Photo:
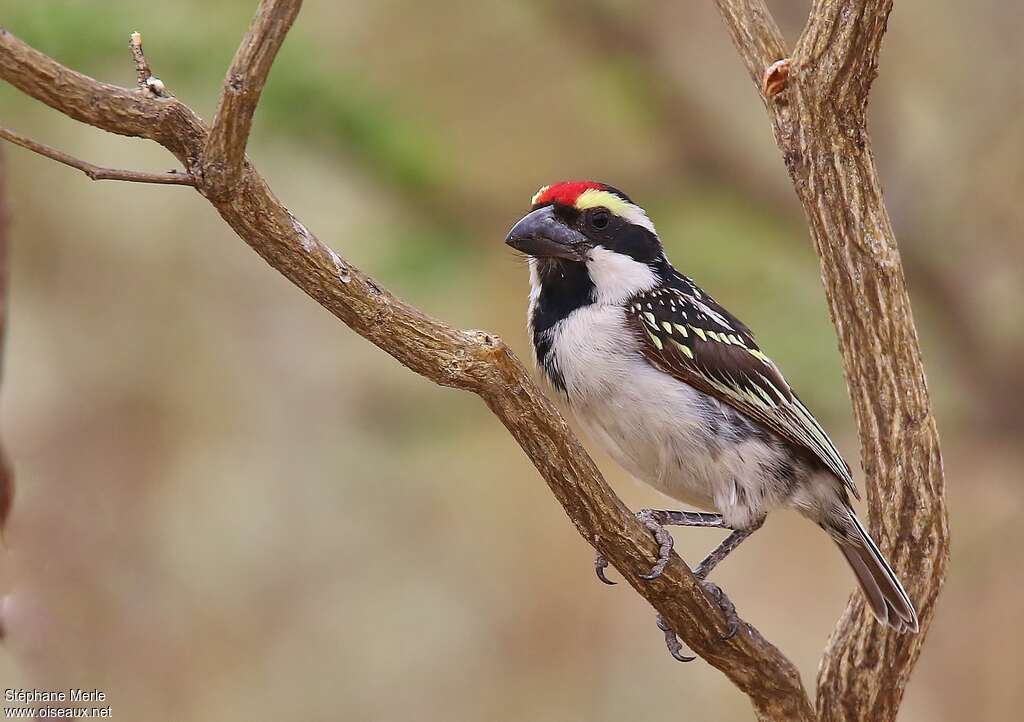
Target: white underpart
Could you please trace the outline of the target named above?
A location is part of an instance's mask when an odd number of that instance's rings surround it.
[[[594,304],[575,311],[552,329],[557,365],[564,379],[569,404],[590,436],[633,476],[686,504],[723,513],[727,524],[736,528],[749,527],[782,502],[783,489],[768,484],[761,464],[769,464],[785,451],[756,439],[726,444],[712,433],[712,415],[720,415],[719,423],[724,425],[732,412],[700,392],[651,366],[641,355],[638,342],[628,329],[624,310],[616,305]]]
[[[658,284],[659,280],[655,273],[647,264],[639,262],[624,254],[611,251],[601,246],[596,246],[588,252],[586,264],[589,275],[595,287],[594,299],[597,304],[621,304],[636,293],[652,289]]]
[[[758,438],[736,441],[715,434],[715,426],[726,428],[736,411],[652,366],[642,355],[639,341],[631,331],[619,297],[632,285],[650,281],[641,269],[628,265],[630,261],[611,260],[599,253],[595,266],[616,274],[619,280],[595,278],[595,295],[602,299],[574,311],[550,330],[554,361],[564,381],[568,403],[589,435],[632,475],[684,504],[722,513],[728,526],[739,529],[756,523],[773,508],[790,504],[817,521],[837,499],[832,475],[814,474],[797,485],[800,491],[791,499],[779,481],[765,472],[765,466],[791,454],[781,443],[766,443]],[[539,295],[538,277],[531,259],[531,310]]]

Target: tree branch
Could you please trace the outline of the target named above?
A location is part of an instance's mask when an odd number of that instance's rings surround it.
[[[8,141],[46,157],[81,171],[92,180],[117,180],[144,183],[182,185],[195,186],[195,180],[188,174],[173,170],[166,173],[155,173],[106,168],[76,158],[51,147],[37,142],[0,126],[0,137]]]
[[[316,238],[283,206],[251,164],[241,164],[235,192],[227,193],[209,176],[202,176],[199,188],[238,235],[271,265],[347,325],[412,370],[436,383],[477,393],[527,453],[583,538],[601,552],[669,623],[687,645],[728,676],[749,697],[760,720],[813,720],[814,714],[793,663],[748,625],[727,643],[721,640],[727,630],[715,600],[710,599],[685,565],[675,554],[662,577],[650,583],[640,579],[655,558],[655,543],[610,488],[565,421],[503,342],[487,332],[454,330],[395,297]],[[173,153],[193,176],[210,144],[211,133],[191,109],[173,98],[158,98],[99,82],[65,67],[0,30],[0,76],[33,97],[74,119],[112,132],[155,140]],[[280,23],[260,22],[260,13],[242,47],[269,47],[260,33],[277,34],[275,50],[283,36]],[[263,2],[260,10],[288,4]]]
[[[878,57],[893,0],[843,0],[839,2],[827,0],[814,0],[808,22],[797,44],[793,59],[800,65],[805,87],[814,87],[814,96],[818,101],[831,103],[836,112],[862,112],[866,106],[871,85],[877,73]]]
[[[260,0],[256,13],[248,32],[238,49],[225,79],[222,93],[211,131],[203,152],[203,172],[208,188],[217,195],[228,195],[236,189],[245,159],[245,151],[253,117],[266,81],[278,51],[301,8],[302,0]]]
[[[816,0],[791,62],[785,90],[766,101],[775,136],[806,214],[819,257],[832,319],[836,327],[860,437],[871,531],[917,604],[921,628],[918,635],[901,635],[873,622],[861,596],[855,594],[834,631],[818,672],[817,712],[822,722],[894,720],[929,627],[948,561],[949,538],[941,454],[899,253],[882,196],[867,132],[864,113],[891,2],[832,1]],[[779,31],[762,3],[755,0],[718,0],[719,7],[750,74],[759,88],[768,65],[777,60]]]

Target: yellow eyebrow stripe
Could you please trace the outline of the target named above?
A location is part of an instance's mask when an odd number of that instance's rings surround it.
[[[624,218],[629,218],[632,206],[614,193],[598,189],[588,189],[579,195],[574,205],[579,211],[597,207],[604,207],[614,214]]]
[[[549,189],[551,185],[545,185],[538,190],[536,194],[532,198],[531,205],[536,205],[538,201]]]

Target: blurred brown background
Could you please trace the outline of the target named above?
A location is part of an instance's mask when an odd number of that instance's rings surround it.
[[[13,222],[11,310],[0,419],[19,484],[0,581],[9,592],[8,645],[0,650],[0,687],[99,687],[121,720],[551,720],[751,720],[748,703],[718,672],[700,662],[682,667],[667,655],[649,607],[627,587],[604,588],[592,577],[591,555],[515,443],[474,397],[433,387],[364,342],[264,265],[189,189],[100,183],[17,148],[5,147]],[[711,2],[345,2],[308,0],[271,76],[248,151],[279,195],[322,239],[405,298],[453,324],[496,330],[525,358],[526,271],[500,242],[537,187],[554,180],[591,177],[617,184],[649,209],[675,262],[748,322],[856,466],[856,436],[812,248],[761,106]],[[953,532],[953,563],[931,636],[907,695],[902,720],[1017,720],[1021,704],[1022,465],[1024,148],[1023,15],[1017,3],[905,0],[892,14],[872,103],[871,125],[889,205],[901,242],[944,444]],[[126,38],[139,29],[157,76],[207,119],[255,1],[0,0],[0,24],[75,69],[128,86],[135,80]],[[820,651],[854,584],[840,557],[815,529],[792,514],[780,514],[715,574],[745,617],[792,656],[811,687]],[[175,164],[160,148],[76,125],[2,85],[0,123],[99,164],[158,171]],[[631,507],[666,505],[600,455],[599,463]],[[679,552],[695,561],[719,539],[713,531],[676,531]],[[791,42],[802,25],[807,3],[775,2]]]

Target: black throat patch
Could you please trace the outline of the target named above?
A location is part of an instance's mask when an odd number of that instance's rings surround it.
[[[565,319],[575,310],[593,303],[594,285],[583,263],[553,259],[537,259],[537,271],[540,282],[540,293],[533,309],[530,324],[536,357],[538,362],[552,384],[561,391],[565,391],[564,380],[552,352],[551,329],[560,321]]]

